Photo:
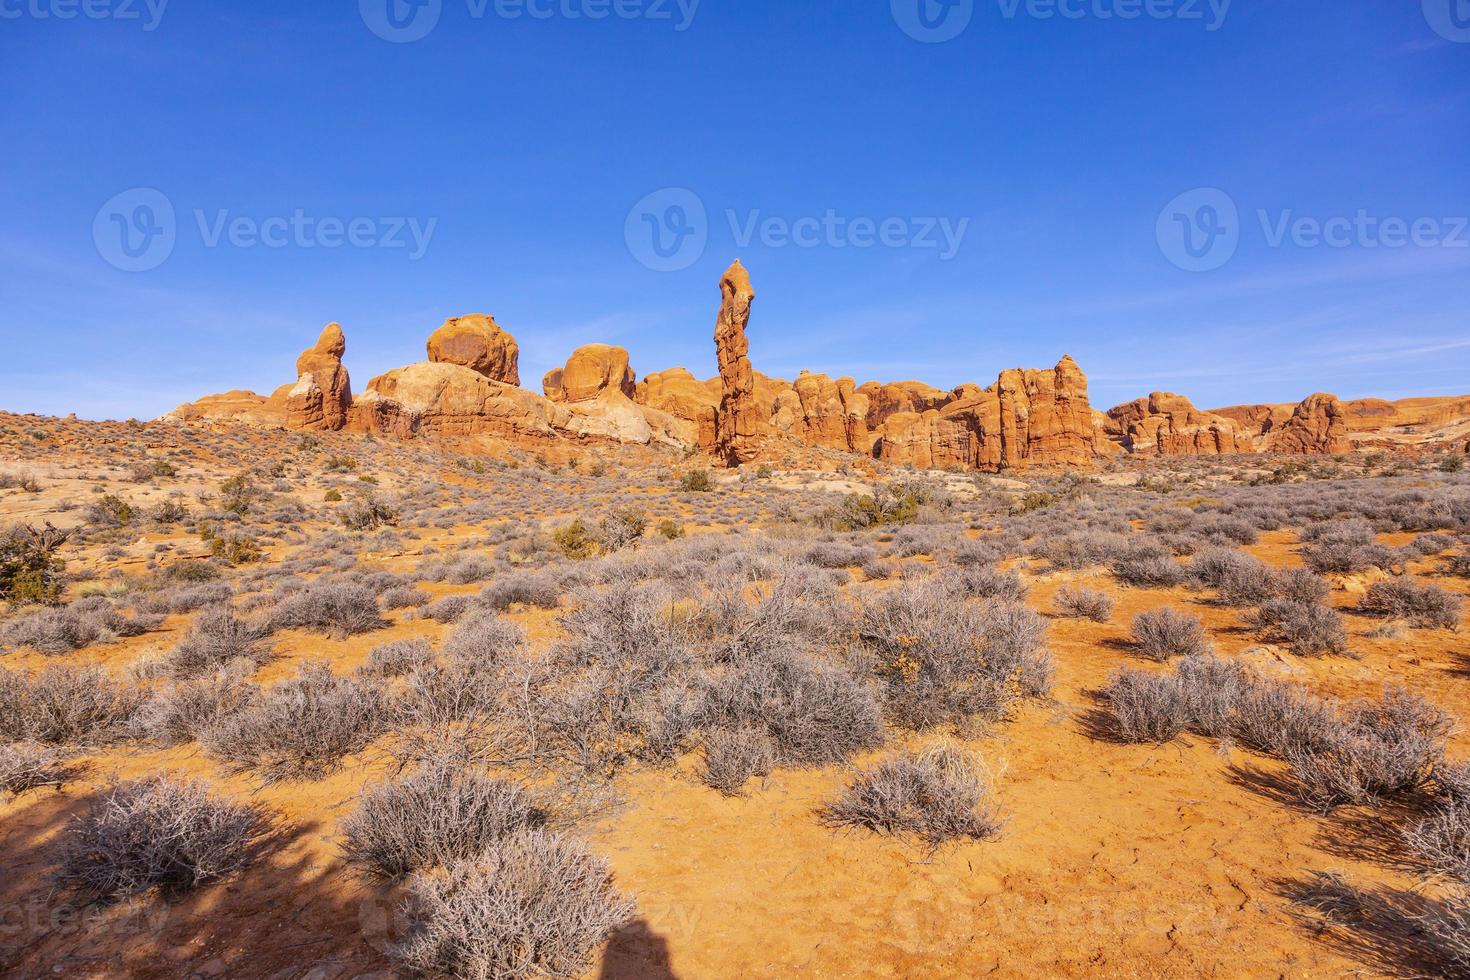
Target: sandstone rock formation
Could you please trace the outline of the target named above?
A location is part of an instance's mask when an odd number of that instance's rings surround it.
[[[510,384],[498,382],[467,366],[442,362],[421,362],[393,370],[369,381],[367,390],[354,401],[353,414],[354,429],[405,438],[420,434],[439,436],[496,436],[534,449],[537,443],[555,438],[554,419],[559,408],[540,396]]]
[[[716,439],[716,420],[722,387],[719,377],[700,382],[685,368],[674,368],[647,375],[636,386],[633,398],[638,404],[664,412],[675,418],[687,421],[692,427],[694,445],[704,449],[713,449]]]
[[[1354,446],[1349,435],[1345,410],[1341,402],[1334,394],[1318,393],[1310,396],[1298,405],[1292,415],[1271,437],[1269,444],[1270,451],[1282,453],[1335,454],[1351,452]]]
[[[1085,467],[1094,463],[1094,419],[1087,395],[1086,377],[1068,355],[1051,371],[1013,369],[1002,373],[994,386],[981,390],[966,385],[956,390],[954,401],[925,413],[898,412],[885,421],[877,448],[881,459],[926,468],[965,468],[996,472],[1039,465]]]
[[[464,366],[492,380],[512,385],[520,385],[518,369],[519,350],[514,338],[497,324],[493,316],[473,314],[467,316],[449,318],[426,342],[429,362]]]
[[[868,397],[857,392],[854,379],[841,377],[834,382],[828,375],[802,371],[790,388],[779,393],[773,401],[769,417],[770,429],[809,444],[849,452],[870,454],[874,439],[867,429]]]
[[[288,392],[285,411],[287,427],[294,430],[340,430],[346,425],[352,400],[348,373],[341,360],[346,350],[345,337],[339,324],[331,323],[324,329],[315,345],[301,354],[296,363],[298,382]]]
[[[251,391],[239,390],[204,396],[193,402],[185,403],[163,416],[160,420],[184,423],[191,422],[224,422],[264,428],[284,428],[286,424],[286,399],[294,385],[284,385],[269,396],[263,396]]]
[[[755,399],[755,376],[749,356],[749,343],[746,332],[751,306],[755,297],[747,271],[737,258],[724,274],[720,283],[722,302],[714,333],[722,391],[716,419],[716,454],[731,466],[753,461],[759,453],[761,437],[767,433]]]
[[[571,356],[564,367],[547,372],[543,380],[543,389],[547,398],[560,402],[579,402],[593,399],[606,391],[617,391],[631,399],[635,392],[635,376],[630,367],[628,351],[624,348],[601,344],[590,344],[577,349]]]
[[[902,465],[999,471],[1035,466],[1086,467],[1112,454],[1207,455],[1242,452],[1343,453],[1358,447],[1470,449],[1470,397],[1342,402],[1330,394],[1316,394],[1297,405],[1247,405],[1204,412],[1180,395],[1158,392],[1103,413],[1091,409],[1085,375],[1069,356],[1051,370],[1008,370],[989,389],[964,383],[947,392],[918,381],[855,384],[854,380],[804,370],[791,382],[755,371],[746,334],[755,293],[738,259],[723,275],[715,338],[719,376],[702,381],[680,367],[652,374],[638,384],[626,349],[604,344],[585,345],[543,379],[545,397],[519,388],[518,345],[491,317],[479,314],[448,319],[427,341],[429,361],[396,369],[370,381],[367,391],[354,400],[343,359],[345,340],[338,324],[331,324],[297,362],[297,380],[266,396],[237,390],[181,406],[166,419],[285,428],[368,432],[406,438],[421,435],[463,440],[469,452],[521,448],[563,459],[577,458],[589,443],[705,451],[732,466],[762,458],[824,461],[834,452],[876,457]]]
[[[1155,392],[1147,397],[1115,407],[1107,412],[1106,434],[1129,453],[1168,456],[1218,455],[1255,452],[1253,436],[1233,419],[1199,410],[1184,396],[1172,393]]]

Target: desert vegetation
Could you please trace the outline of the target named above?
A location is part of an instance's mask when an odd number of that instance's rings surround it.
[[[332,433],[283,439],[231,428],[27,420],[47,438],[7,438],[0,513],[0,809],[8,902],[55,894],[112,922],[140,904],[169,914],[156,933],[117,942],[116,955],[139,970],[158,944],[187,948],[199,923],[244,949],[284,930],[359,970],[458,976],[578,976],[611,964],[649,976],[662,943],[697,976],[723,957],[800,972],[803,953],[757,930],[739,902],[678,918],[726,893],[828,931],[870,903],[913,903],[929,925],[902,939],[932,958],[952,922],[981,916],[989,943],[1039,971],[1072,969],[1006,925],[1049,906],[1116,901],[1143,921],[1157,902],[1221,917],[1213,944],[1136,951],[1161,974],[1227,962],[1218,943],[1253,943],[1244,970],[1292,955],[1310,971],[1464,972],[1470,907],[1463,640],[1470,479],[1430,458],[1325,458],[1303,465],[1225,458],[1116,461],[1092,473],[958,474],[809,456],[728,471],[686,459],[631,461],[610,454],[557,465],[520,452],[498,459]],[[100,935],[37,924],[0,943],[0,967],[35,973]],[[1089,922],[1096,942],[1127,946],[1133,920]],[[1396,954],[1368,953],[1413,923],[1415,942]],[[982,973],[985,953],[960,942],[956,960]],[[1153,841],[1138,861],[1114,859],[1142,835]],[[230,953],[230,973],[269,972]],[[1226,877],[1250,900],[1216,898]],[[864,957],[885,957],[884,947],[851,938]]]

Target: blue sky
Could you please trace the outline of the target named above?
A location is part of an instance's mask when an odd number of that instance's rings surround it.
[[[344,324],[353,383],[422,357],[425,338],[446,316],[487,311],[518,337],[527,387],[583,342],[624,344],[640,374],[680,364],[708,377],[720,271],[739,255],[759,293],[750,333],[756,369],[788,377],[805,368],[869,379],[989,384],[1003,367],[1048,365],[1070,352],[1089,374],[1098,408],[1159,389],[1183,391],[1203,406],[1298,399],[1315,390],[1386,397],[1470,393],[1470,0],[1373,0],[1353,5],[1260,0],[951,0],[809,0],[429,0],[386,21],[386,1],[170,0],[0,0],[0,122],[7,176],[0,184],[0,409],[93,417],[152,417],[197,394],[294,381],[294,358],[329,320]],[[655,227],[664,246],[684,245],[666,260],[650,247]],[[119,252],[125,232],[141,259]]]

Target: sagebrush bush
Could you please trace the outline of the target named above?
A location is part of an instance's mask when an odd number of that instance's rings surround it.
[[[1303,802],[1325,811],[1339,805],[1368,803],[1425,785],[1443,759],[1444,741],[1452,722],[1445,713],[1417,696],[1398,690],[1386,692],[1377,702],[1358,702],[1349,706],[1323,746],[1288,745],[1282,755],[1292,766]]]
[[[29,742],[0,744],[0,789],[15,795],[37,788],[49,786],[59,788],[71,777],[73,770],[67,763],[67,756],[53,747]]]
[[[1464,803],[1450,800],[1437,807],[1431,815],[1406,827],[1403,832],[1404,843],[1431,871],[1449,876],[1464,885],[1470,885],[1470,810]]]
[[[709,729],[762,729],[769,735],[781,763],[796,766],[826,765],[844,761],[859,752],[883,743],[882,709],[872,687],[835,665],[820,663],[797,651],[768,651],[745,658],[712,684],[705,693],[700,712],[701,725]]]
[[[1085,619],[1100,623],[1110,622],[1115,603],[1114,599],[1105,592],[1065,585],[1057,590],[1054,600],[1054,606],[1057,614],[1066,618]]]
[[[32,677],[0,669],[0,740],[31,741],[52,745],[106,745],[125,739],[130,733],[131,721],[145,699],[144,693],[136,687],[115,681],[98,667],[54,663]]]
[[[211,754],[239,770],[253,770],[269,781],[320,777],[338,766],[344,756],[359,752],[386,728],[387,714],[384,698],[375,687],[334,675],[326,664],[303,664],[297,677],[276,684],[241,710],[233,713],[200,734],[200,741]]]
[[[60,877],[63,881],[103,898],[126,896],[157,887],[173,893],[186,890],[210,880],[221,878],[245,866],[266,831],[266,818],[258,808],[216,796],[205,783],[168,776],[158,776],[114,785],[73,822],[64,845]]]
[[[749,778],[769,775],[777,761],[777,748],[765,729],[749,728],[715,729],[706,735],[703,742],[705,764],[700,776],[707,785],[727,795],[739,795]]]
[[[346,858],[371,876],[394,881],[412,872],[444,866],[476,857],[488,847],[515,832],[542,826],[546,816],[519,785],[465,768],[463,762],[440,760],[428,763],[409,775],[370,787],[361,794],[357,809],[342,823],[342,850]]]
[[[155,690],[132,719],[132,726],[138,738],[166,746],[186,743],[196,740],[201,734],[223,723],[225,719],[249,706],[259,695],[259,687],[249,682],[247,668],[231,665]]]
[[[443,645],[445,655],[454,659],[464,660],[486,665],[493,664],[522,647],[526,639],[525,632],[519,625],[487,611],[481,611],[461,622],[449,635]]]
[[[185,637],[168,655],[167,664],[170,674],[180,678],[195,677],[239,659],[259,668],[274,656],[266,641],[270,633],[264,626],[238,618],[228,604],[208,608],[198,613]]]
[[[1210,645],[1199,619],[1171,608],[1166,607],[1139,614],[1132,622],[1132,636],[1134,644],[1141,653],[1151,659],[1162,662],[1176,656],[1197,656],[1209,652]]]
[[[986,839],[996,836],[1003,825],[994,807],[989,775],[973,757],[955,748],[941,744],[917,753],[906,753],[880,762],[875,768],[859,775],[850,786],[821,812],[822,819],[830,825],[856,827],[892,834],[912,833],[934,847],[958,838]]]
[[[1344,654],[1347,650],[1347,635],[1341,615],[1331,607],[1315,603],[1297,602],[1285,599],[1273,599],[1261,605],[1247,617],[1249,624],[1262,632],[1265,639],[1290,646],[1298,655],[1315,656],[1327,654]]]
[[[404,967],[418,975],[484,979],[580,976],[589,966],[593,953],[609,934],[633,916],[634,904],[615,889],[607,863],[576,840],[542,831],[525,831],[500,841],[472,860],[456,863],[441,874],[419,874],[412,879],[405,909],[411,923],[411,933],[394,952]]]
[[[349,584],[330,583],[312,585],[280,602],[271,613],[270,622],[271,629],[298,628],[339,636],[353,635],[378,629],[386,625],[373,594],[363,587]]]
[[[371,650],[357,671],[361,676],[383,678],[404,676],[432,662],[435,656],[433,648],[425,638],[417,637],[382,644]]]
[[[1126,741],[1163,743],[1175,738],[1189,726],[1191,716],[1177,677],[1173,675],[1160,675],[1130,668],[1123,668],[1116,672],[1103,692],[1109,706],[1118,736]]]
[[[1454,629],[1459,623],[1463,601],[1459,596],[1432,584],[1421,584],[1406,575],[1373,583],[1362,600],[1361,607],[1367,613],[1405,620],[1419,627]]]
[[[937,579],[921,579],[885,591],[865,603],[856,632],[882,686],[887,712],[895,723],[915,730],[976,717],[993,719],[1002,716],[1020,694],[1043,695],[1050,682],[1051,659],[1043,644],[1046,624],[1035,612],[1018,604],[999,602],[982,605],[970,602]]]

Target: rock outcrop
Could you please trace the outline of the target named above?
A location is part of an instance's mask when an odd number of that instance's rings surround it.
[[[1326,393],[1318,393],[1310,396],[1299,404],[1291,416],[1270,438],[1269,448],[1273,453],[1336,454],[1351,452],[1353,448],[1344,408],[1337,396]]]
[[[760,414],[755,394],[755,375],[749,356],[749,343],[746,331],[755,295],[747,272],[737,258],[724,274],[720,283],[722,302],[714,333],[722,390],[716,418],[716,454],[731,466],[753,461],[760,452],[760,441],[767,431]]]
[[[707,450],[714,447],[716,439],[716,418],[722,390],[721,382],[718,377],[703,381],[698,380],[686,368],[675,368],[647,375],[636,386],[633,398],[638,404],[666,413],[691,425],[694,445]]]
[[[579,402],[591,400],[608,391],[616,391],[631,399],[635,392],[635,375],[630,366],[628,351],[624,348],[601,344],[590,344],[577,349],[571,356],[564,367],[547,372],[543,380],[543,389],[547,398],[559,402]]]
[[[962,468],[995,472],[1038,466],[1088,467],[1094,463],[1094,424],[1085,375],[1068,355],[1051,371],[1013,369],[1002,373],[994,386],[981,390],[969,385],[956,389],[955,399],[939,409],[918,413],[898,412],[885,421],[877,446],[881,459],[923,468]]]
[[[770,428],[776,432],[809,444],[846,452],[869,454],[874,438],[867,429],[868,396],[857,392],[854,379],[841,377],[834,382],[828,375],[802,371],[790,388],[779,393],[773,401],[769,418]]]
[[[1069,356],[1050,370],[1005,370],[989,388],[964,383],[947,392],[918,381],[855,384],[854,380],[804,370],[791,382],[755,371],[747,331],[755,295],[747,272],[737,259],[721,277],[721,303],[714,334],[719,375],[702,381],[681,367],[652,374],[639,383],[625,348],[602,344],[585,345],[543,379],[544,396],[520,389],[517,342],[488,315],[449,318],[427,341],[428,361],[396,369],[372,380],[362,395],[353,399],[341,327],[332,323],[297,361],[297,380],[266,396],[237,390],[183,405],[164,418],[184,422],[219,422],[296,430],[350,430],[407,438],[423,435],[467,440],[467,451],[498,452],[508,446],[567,460],[579,457],[587,443],[708,451],[719,462],[734,466],[760,459],[805,461],[825,465],[833,453],[874,456],[894,464],[996,472],[1038,466],[1083,468],[1111,455],[1192,456],[1255,452],[1337,455],[1358,448],[1427,449],[1470,447],[1470,397],[1341,402],[1331,394],[1316,394],[1296,405],[1247,405],[1205,411],[1178,394],[1157,392],[1102,413],[1090,407],[1085,374]]]
[[[301,354],[296,365],[298,380],[288,393],[286,403],[286,426],[294,430],[340,430],[346,426],[352,402],[349,375],[341,360],[346,350],[345,336],[339,324],[331,323],[324,329],[315,345]]]
[[[1148,396],[1110,409],[1106,414],[1105,433],[1129,453],[1168,456],[1222,455],[1255,452],[1253,436],[1233,419],[1199,410],[1184,396],[1172,393],[1156,392]]]
[[[443,363],[466,367],[491,380],[518,386],[520,382],[518,367],[519,349],[513,337],[496,323],[494,317],[483,314],[472,314],[467,316],[450,318],[429,337],[427,344],[428,360],[432,363]]]

